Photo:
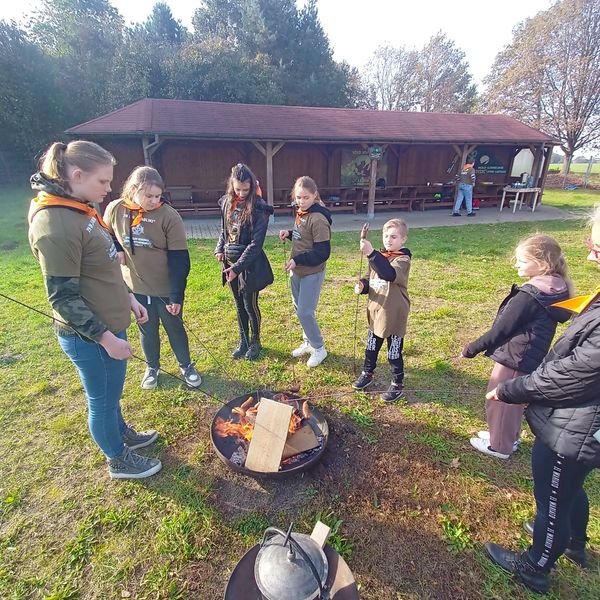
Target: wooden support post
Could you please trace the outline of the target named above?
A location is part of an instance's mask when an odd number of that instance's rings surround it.
[[[274,206],[274,196],[273,173],[273,143],[269,140],[266,144],[266,166],[267,188],[267,201],[270,206]]]
[[[376,189],[377,171],[377,162],[376,158],[371,160],[371,165],[369,189],[368,195],[367,214],[367,219],[374,219],[374,206]]]
[[[551,146],[546,147],[546,154],[538,183],[536,187],[542,188],[539,195],[538,204],[542,202],[545,184],[546,179],[551,162],[553,150],[554,145],[549,145]]]
[[[164,141],[159,138],[158,134],[154,134],[154,141],[150,142],[150,140],[147,136],[142,138],[142,145],[144,157],[144,162],[146,166],[152,166],[152,156]]]

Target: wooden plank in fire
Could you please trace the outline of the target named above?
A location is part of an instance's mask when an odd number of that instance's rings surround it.
[[[310,450],[319,446],[319,441],[312,428],[310,425],[306,424],[294,433],[288,438],[283,451],[282,459],[285,459],[305,451]]]
[[[245,464],[245,468],[258,472],[278,472],[287,436],[293,409],[290,405],[285,404],[268,399],[261,398]]]

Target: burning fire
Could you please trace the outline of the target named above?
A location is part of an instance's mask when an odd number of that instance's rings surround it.
[[[254,424],[260,401],[251,406],[255,399],[251,396],[239,407],[232,408],[232,414],[239,415],[239,422],[234,422],[233,417],[227,420],[219,417],[215,420],[214,427],[214,433],[220,437],[225,437],[232,436],[249,441],[252,439]],[[272,399],[293,406],[294,410],[291,417],[287,435],[293,434],[301,428],[303,419],[310,419],[310,413],[307,400],[300,405],[295,399],[291,399],[284,394],[278,394]]]

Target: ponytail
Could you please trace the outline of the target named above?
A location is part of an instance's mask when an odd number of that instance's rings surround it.
[[[116,161],[112,154],[94,142],[82,140],[76,140],[67,144],[60,142],[55,142],[49,147],[40,160],[39,167],[41,172],[49,179],[55,182],[68,191],[69,168],[78,168],[86,172],[94,171],[97,167],[107,165],[115,165]]]

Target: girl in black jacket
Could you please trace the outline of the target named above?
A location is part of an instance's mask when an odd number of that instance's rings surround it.
[[[532,469],[537,513],[533,527],[525,525],[533,534],[533,544],[522,554],[509,551],[495,544],[486,543],[486,549],[491,559],[535,591],[545,593],[548,588],[548,573],[562,554],[579,565],[585,566],[585,547],[589,508],[588,498],[582,486],[587,476],[594,468],[600,467],[600,314],[600,286],[593,295],[571,299],[559,304],[579,314],[556,343],[541,365],[531,374],[502,383],[486,395],[489,400],[501,404],[516,405],[527,404],[526,417],[536,437],[532,453]]]
[[[488,392],[496,387],[500,382],[532,372],[541,362],[549,349],[556,330],[557,322],[565,322],[571,316],[567,311],[551,307],[553,303],[569,298],[569,285],[566,263],[560,247],[553,238],[542,234],[536,234],[521,241],[515,250],[516,266],[519,276],[529,278],[528,282],[520,287],[513,284],[511,291],[501,304],[491,329],[479,338],[465,346],[460,356],[471,359],[482,351],[495,362],[487,388]],[[506,460],[518,446],[523,410],[521,405],[509,405],[487,401],[486,406],[486,417],[489,431],[480,431],[477,437],[471,438],[470,442],[473,447],[483,453]]]
[[[274,209],[262,200],[260,188],[254,175],[247,165],[239,163],[233,167],[228,181],[227,192],[219,202],[222,213],[222,227],[215,251],[215,256],[223,265],[222,277],[223,285],[229,283],[236,305],[240,338],[239,346],[231,353],[234,360],[244,357],[250,361],[258,358],[261,349],[260,336],[261,313],[258,304],[258,292],[274,281],[272,270],[263,248],[270,216]]]

